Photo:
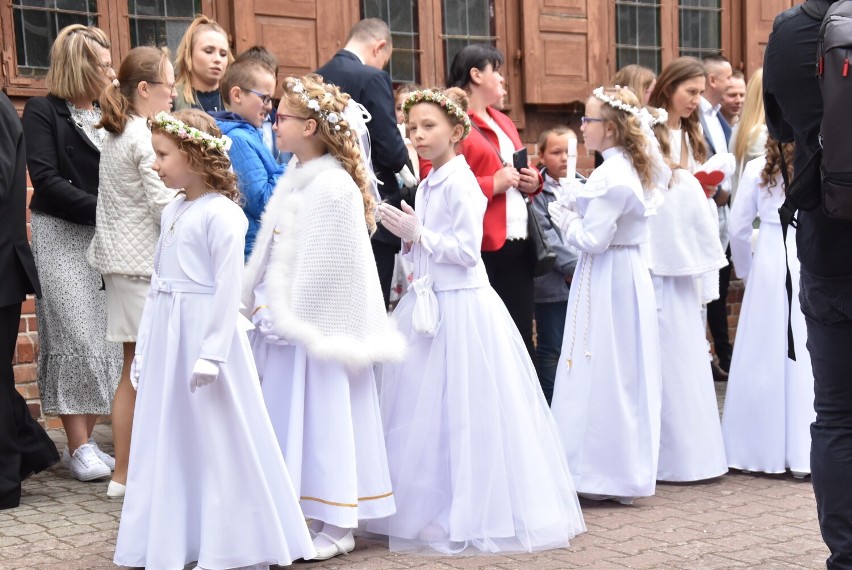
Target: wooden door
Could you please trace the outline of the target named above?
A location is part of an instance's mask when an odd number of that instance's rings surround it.
[[[744,5],[744,19],[747,25],[743,25],[743,34],[745,74],[749,77],[753,71],[763,66],[764,51],[776,16],[783,11],[793,7],[793,0],[748,0]]]

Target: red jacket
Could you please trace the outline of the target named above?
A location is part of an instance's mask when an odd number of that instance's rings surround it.
[[[487,123],[475,114],[469,113],[471,121],[482,130],[482,134],[473,126],[469,135],[460,145],[459,153],[464,155],[480,186],[489,203],[484,216],[482,251],[496,251],[502,248],[506,240],[506,193],[495,195],[493,185],[494,173],[503,167],[502,161],[495,149],[499,149],[499,142],[496,134]],[[511,119],[503,113],[489,107],[487,111],[491,118],[511,139],[516,150],[523,147],[517,130]],[[421,159],[420,164],[421,179],[424,179],[432,167],[429,161]],[[541,191],[542,179],[538,170],[530,166],[539,176],[539,186],[535,193]]]

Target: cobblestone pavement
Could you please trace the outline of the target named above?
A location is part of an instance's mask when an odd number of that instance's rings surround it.
[[[724,477],[699,485],[659,484],[656,496],[636,501],[635,506],[582,502],[588,532],[574,539],[569,548],[530,554],[466,557],[422,557],[389,553],[381,542],[359,538],[354,553],[321,563],[297,564],[296,569],[320,568],[327,569],[347,568],[368,570],[418,568],[455,569],[559,569],[592,568],[598,570],[634,568],[641,569],[824,568],[828,552],[819,535],[811,480],[798,481],[791,477],[745,474],[733,471]],[[74,480],[64,468],[57,466],[25,482],[22,507],[0,512],[0,569],[51,569],[114,568],[112,561],[121,503],[106,498],[106,482],[84,483]],[[94,437],[105,450],[111,450],[109,427],[98,426]],[[64,433],[57,431],[50,432],[61,450],[64,445]]]

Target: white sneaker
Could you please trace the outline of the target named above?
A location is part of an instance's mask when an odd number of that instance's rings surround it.
[[[107,491],[107,496],[110,498],[124,498],[126,490],[126,485],[121,484],[111,480],[109,483]]]
[[[69,464],[69,469],[72,475],[77,479],[81,481],[89,481],[106,477],[111,474],[109,467],[102,462],[98,457],[90,444],[86,443],[78,447],[78,448],[71,457]]]
[[[112,472],[115,468],[115,461],[114,457],[102,451],[97,444],[93,438],[89,438],[88,442],[93,448],[95,453],[102,462],[109,467]]]
[[[94,448],[94,452],[103,463],[109,467],[112,472],[115,468],[115,458],[101,450],[93,438],[89,438],[88,442]],[[66,445],[61,456],[60,461],[61,465],[67,468],[71,460],[71,457],[68,446]]]

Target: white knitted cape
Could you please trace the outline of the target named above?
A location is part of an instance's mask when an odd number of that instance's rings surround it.
[[[405,350],[405,339],[392,325],[385,309],[364,215],[363,201],[358,187],[334,157],[326,155],[297,166],[291,165],[278,184],[264,212],[254,248],[246,267],[243,285],[243,302],[250,312],[255,309],[254,290],[264,280],[273,334],[293,343],[303,345],[312,357],[337,361],[351,369],[358,369],[380,362],[403,360]]]

